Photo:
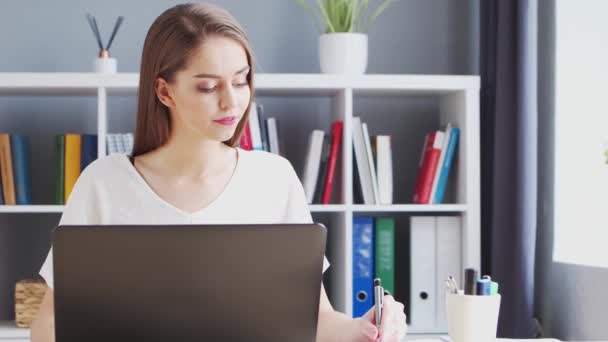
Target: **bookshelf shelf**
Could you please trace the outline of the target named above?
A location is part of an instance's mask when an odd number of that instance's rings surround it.
[[[416,204],[396,204],[392,205],[353,205],[349,207],[354,213],[364,213],[362,212],[371,213],[394,212],[411,213],[463,213],[467,211],[467,206],[459,204],[438,204],[434,205]]]
[[[342,120],[344,124],[341,148],[339,155],[341,167],[336,175],[336,195],[341,204],[321,205],[316,204],[310,205],[311,212],[324,220],[328,220],[328,257],[331,262],[329,295],[334,308],[352,316],[353,296],[352,273],[353,269],[352,246],[353,216],[368,213],[372,215],[390,213],[405,217],[418,213],[457,216],[462,218],[462,262],[462,266],[480,268],[480,190],[479,95],[480,81],[478,76],[443,75],[395,75],[383,74],[350,76],[323,74],[262,74],[255,74],[255,94],[259,97],[301,96],[305,97],[316,96],[329,97],[331,106],[331,121]],[[355,161],[352,145],[353,117],[358,115],[359,108],[353,108],[360,97],[415,97],[419,95],[429,96],[437,100],[436,113],[437,123],[443,125],[449,122],[460,128],[461,134],[457,149],[458,156],[450,180],[453,184],[453,197],[449,203],[432,205],[399,204],[387,205],[365,205],[355,203],[353,184]],[[97,128],[99,157],[106,154],[105,143],[106,135],[109,131],[108,118],[108,103],[112,95],[136,96],[139,77],[138,73],[99,74],[93,73],[0,73],[0,100],[6,96],[22,95],[67,96],[87,96],[97,98],[97,116],[88,120]],[[34,215],[38,213],[61,213],[64,206],[48,205],[29,205],[25,206],[0,206],[0,215],[16,213]],[[395,134],[400,134],[399,126],[416,119],[404,114],[395,123]],[[400,177],[414,177],[410,173],[395,169],[394,174]],[[8,327],[0,322],[0,336]],[[377,117],[371,115],[365,118],[372,124]]]
[[[26,328],[19,328],[15,326],[15,321],[0,321],[0,341],[5,342],[22,342],[29,341],[30,335],[30,329]]]
[[[0,205],[0,213],[26,213],[24,214],[31,213],[62,213],[64,206],[62,205]]]

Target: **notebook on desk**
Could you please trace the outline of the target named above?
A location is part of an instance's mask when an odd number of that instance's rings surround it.
[[[89,341],[260,341],[315,341],[323,263],[327,231],[321,224],[278,224],[272,225],[88,226],[59,226],[53,232],[55,316],[56,342]]]

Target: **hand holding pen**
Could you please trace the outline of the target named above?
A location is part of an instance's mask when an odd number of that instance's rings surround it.
[[[378,341],[387,342],[401,342],[407,331],[406,318],[403,304],[397,301],[386,291],[382,288],[380,280],[376,279],[374,282],[374,293],[375,305],[362,317],[355,320],[360,326],[360,333],[354,341],[374,342]]]

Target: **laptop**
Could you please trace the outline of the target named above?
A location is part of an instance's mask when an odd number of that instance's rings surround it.
[[[191,225],[59,226],[53,232],[55,334],[57,342],[136,341],[240,341],[256,342],[315,341],[327,230],[321,223],[309,224]]]

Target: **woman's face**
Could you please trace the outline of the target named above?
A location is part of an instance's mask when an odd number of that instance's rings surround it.
[[[174,81],[170,84],[166,84],[166,91],[170,98],[166,104],[171,109],[172,128],[179,131],[185,129],[190,134],[200,138],[217,141],[225,141],[231,138],[250,101],[251,93],[247,79],[250,68],[244,48],[237,42],[231,39],[220,36],[212,36],[193,53],[186,68],[176,73]],[[159,90],[157,84],[157,93],[163,93]]]

